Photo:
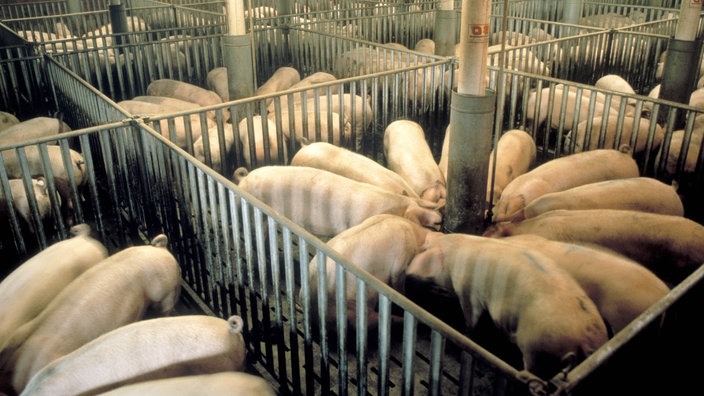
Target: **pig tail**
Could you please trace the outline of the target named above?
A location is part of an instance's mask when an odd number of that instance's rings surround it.
[[[230,327],[230,332],[233,333],[238,334],[242,331],[244,326],[243,321],[241,317],[236,315],[234,315],[229,317],[227,321]]]

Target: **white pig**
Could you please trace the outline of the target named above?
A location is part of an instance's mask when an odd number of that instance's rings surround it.
[[[675,177],[678,173],[678,162],[681,161],[682,165],[682,172],[686,174],[691,174],[695,173],[699,156],[704,138],[704,128],[695,126],[689,137],[685,134],[685,130],[676,130],[671,134],[666,158],[664,160],[664,177]],[[662,161],[663,150],[666,145],[662,145],[656,157],[656,165]],[[687,142],[686,153],[681,153]],[[680,160],[680,156],[684,157]]]
[[[143,320],[117,328],[89,342],[71,353],[52,362],[36,374],[20,395],[95,394],[108,391],[126,385],[144,381],[189,375],[210,374],[228,371],[243,371],[246,360],[246,346],[242,336],[243,320],[238,316],[232,316],[227,320],[205,315],[184,315]]]
[[[498,329],[504,332],[522,353],[525,369],[544,379],[551,378],[559,372],[573,367],[592,353],[607,341],[607,329],[594,303],[570,275],[552,260],[538,251],[515,245],[500,240],[464,234],[447,234],[432,239],[426,250],[418,254],[408,267],[407,275],[428,280],[456,293],[468,328],[472,330],[484,313],[488,313]]]
[[[428,144],[422,127],[416,122],[409,120],[395,120],[387,126],[384,133],[384,152],[388,168],[402,176],[421,198],[434,202],[440,202],[446,198],[446,185],[445,178],[435,160]]]
[[[174,112],[178,112],[188,110],[195,110],[201,108],[199,104],[192,102],[180,99],[165,96],[145,95],[132,97],[131,101],[146,102],[154,104],[158,104],[168,108],[173,109]]]
[[[704,262],[704,226],[684,217],[630,210],[608,209],[588,209],[586,210],[553,210],[532,218],[513,223],[505,222],[495,224],[487,229],[483,235],[496,237],[525,234],[535,234],[552,240],[585,244],[595,244],[622,254],[640,263],[653,271],[663,280],[670,283],[678,283]]]
[[[76,183],[79,187],[84,185],[88,179],[88,174],[86,171],[85,161],[81,153],[69,148],[68,153],[71,162],[66,167],[64,164],[62,151],[64,150],[59,146],[47,145],[46,150],[49,160],[51,171],[55,179],[60,179],[67,181],[71,180],[68,173],[68,166],[72,168]],[[47,177],[47,173],[44,168],[40,146],[25,146],[24,149],[28,165],[30,176],[35,177]],[[15,150],[7,150],[1,152],[2,157],[8,178],[22,178],[24,173],[22,169],[21,164]]]
[[[565,209],[573,210],[584,209],[616,209],[633,210],[680,216],[684,216],[684,209],[682,201],[674,187],[651,177],[633,177],[585,184],[565,190],[545,194],[535,199],[524,208],[522,213],[513,218],[513,222],[535,217],[552,210]]]
[[[20,123],[20,121],[17,117],[10,113],[2,111],[0,111],[0,131],[2,131],[16,124]]]
[[[414,221],[393,214],[381,214],[369,217],[361,223],[340,233],[328,241],[327,245],[355,265],[402,293],[405,291],[405,273],[408,265],[426,242],[426,237],[431,233],[440,234],[422,226]],[[318,298],[324,294],[327,298],[327,307],[325,323],[328,329],[336,329],[336,294],[338,287],[336,283],[336,265],[333,259],[327,258],[325,264],[326,291],[322,292],[318,290],[318,258],[313,258],[309,263],[309,270],[308,274],[311,300],[311,312],[314,322],[318,322]],[[347,274],[345,279],[346,315],[349,330],[354,328],[356,319],[356,277]],[[368,288],[366,296],[367,312],[367,324],[369,328],[376,329],[378,324],[378,315],[377,310],[378,294],[374,288]]]
[[[193,142],[197,141],[201,136],[203,127],[200,116],[197,113],[184,116],[178,116],[174,117],[174,126],[173,135],[169,128],[169,123],[167,119],[163,119],[159,120],[159,127],[161,135],[171,140],[180,147],[184,149],[188,147],[188,130],[186,124],[190,125],[190,130],[191,138]],[[147,117],[165,115],[181,111],[167,105],[134,100],[124,100],[117,103],[122,108],[133,115],[143,116]],[[205,117],[205,124],[208,129],[216,125],[212,119]]]
[[[579,121],[575,130],[571,130],[565,137],[564,146],[566,152],[578,152],[600,148],[617,148],[623,144],[627,144],[634,148],[633,153],[637,154],[646,150],[647,144],[651,144],[650,148],[653,152],[658,149],[664,137],[664,128],[644,117],[637,120],[633,117],[627,116],[622,117],[620,133],[616,133],[620,117],[613,113],[607,117],[597,116],[590,120]],[[632,141],[635,128],[635,142]],[[587,133],[587,126],[591,127]],[[585,140],[589,134],[589,141]],[[619,140],[615,141],[618,135]]]
[[[276,125],[273,120],[258,115],[252,116],[252,129],[250,138],[250,124],[247,118],[243,118],[238,125],[238,134],[246,166],[251,168],[272,163],[286,163],[288,158],[288,137],[282,136],[280,145]],[[269,162],[267,162],[265,141],[268,142],[269,153]],[[253,140],[249,141],[252,136]],[[252,157],[252,149],[254,153]]]
[[[206,85],[209,90],[213,91],[220,97],[222,102],[226,102],[229,101],[229,89],[227,71],[227,67],[216,67],[209,71],[206,77]]]
[[[150,305],[157,312],[164,314],[172,312],[180,293],[180,267],[174,256],[166,249],[167,237],[162,234],[152,240],[151,245],[126,248],[110,256],[86,270],[64,288],[46,307],[40,314],[17,329],[8,341],[0,356],[0,378],[6,378],[16,392],[20,392],[35,373],[54,360],[72,352],[88,342],[118,327],[140,320]]]
[[[63,132],[71,131],[71,129],[62,119],[51,117],[36,117],[20,122],[5,129],[0,132],[0,146],[5,145],[9,145],[46,137],[57,135]]]
[[[11,272],[0,284],[0,315],[3,319],[0,323],[0,350],[14,330],[38,315],[58,293],[83,272],[108,256],[106,248],[98,241],[90,237],[90,227],[86,224],[80,224],[71,228],[72,238],[57,242],[32,256]]]
[[[231,396],[235,394],[239,396],[277,396],[275,390],[265,379],[259,376],[242,372],[226,371],[212,374],[188,375],[141,382],[123,386],[104,393],[100,393],[100,396],[161,396],[165,395],[196,396],[206,395],[211,396]]]
[[[31,232],[35,232],[32,213],[30,207],[30,200],[26,190],[22,179],[10,179],[8,182],[10,187],[11,201],[14,209],[25,222],[28,226]],[[36,201],[39,220],[45,220],[51,215],[52,211],[51,201],[45,179],[41,177],[35,179],[31,179],[33,195]],[[7,201],[2,187],[0,184],[0,218],[4,218],[9,210]],[[61,196],[56,197],[61,201]]]
[[[350,150],[324,142],[313,142],[302,147],[293,157],[290,166],[306,166],[326,170],[357,181],[371,184],[390,192],[415,198],[420,198],[401,176],[368,157]]]
[[[316,107],[315,98],[309,98],[307,102],[307,110],[313,109],[317,111],[328,111],[329,108],[333,112],[344,115],[345,119],[349,121],[354,138],[355,147],[358,152],[361,148],[362,140],[365,131],[372,125],[374,118],[374,113],[368,96],[365,100],[363,96],[344,93],[341,98],[339,94],[334,94],[320,98],[318,102],[318,107]]]
[[[218,126],[214,126],[208,129],[207,134],[207,138],[209,145],[208,149],[210,162],[206,162],[206,149],[204,143],[203,134],[194,142],[193,147],[194,156],[200,161],[206,163],[210,167],[218,171],[224,170],[223,167],[226,163],[225,159],[231,156],[235,141],[235,137],[232,124],[224,123],[222,129],[223,139],[221,139]]]
[[[392,193],[367,183],[363,183],[324,170],[307,167],[293,166],[266,166],[255,169],[248,173],[239,168],[235,174],[235,182],[240,188],[271,206],[282,214],[310,232],[322,238],[330,238],[362,222],[373,215],[387,213],[406,217],[414,220],[426,227],[437,228],[442,220],[442,215],[436,209],[438,204]]]
[[[540,196],[552,192],[561,191],[581,185],[600,181],[624,178],[639,177],[639,167],[630,155],[628,147],[624,147],[622,150],[604,149],[588,151],[557,158],[548,161],[526,173],[515,178],[505,187],[493,210],[495,222],[508,220],[519,214],[522,209]]]
[[[651,271],[637,262],[607,250],[565,242],[554,241],[535,235],[526,234],[504,238],[508,243],[539,251],[552,259],[576,280],[596,305],[605,321],[611,328],[613,333],[617,333],[670,291],[669,287]]]
[[[566,87],[562,84],[556,84],[552,92],[550,87],[544,88],[538,93],[534,91],[529,94],[526,112],[526,119],[529,124],[542,125],[546,122],[549,115],[551,117],[547,125],[551,128],[558,129],[562,121],[562,130],[572,130],[579,121],[588,118],[590,106],[594,106],[594,116],[610,115],[618,110],[612,106],[606,106],[604,93],[594,92],[595,103],[591,103],[591,92],[583,90],[578,95],[576,87]]]
[[[530,167],[535,163],[537,151],[535,141],[531,135],[523,130],[516,129],[512,129],[503,133],[498,140],[496,148],[491,151],[489,159],[489,166],[487,184],[487,203],[495,204],[501,195],[505,187],[515,178],[529,171]],[[492,174],[494,174],[493,192],[493,199],[490,199]],[[496,153],[496,172],[494,173],[494,156]]]
[[[294,67],[283,66],[285,67],[280,67],[260,86],[254,91],[254,96],[259,96],[266,95],[286,90],[301,80],[300,73]],[[272,100],[271,98],[267,100],[267,106],[271,104]]]
[[[296,107],[293,113],[286,111],[281,111],[281,129],[286,138],[298,140],[304,138],[308,141],[325,141],[340,146],[347,146],[351,144],[351,125],[347,118],[340,114],[334,111],[307,109],[304,113],[302,108]],[[274,113],[270,113],[268,118],[278,124],[278,115]]]
[[[193,84],[182,81],[171,79],[159,79],[151,82],[147,87],[146,94],[154,96],[165,96],[192,102],[204,107],[214,105],[221,104],[222,100],[218,94],[212,91]],[[215,111],[208,111],[208,117],[215,120]]]

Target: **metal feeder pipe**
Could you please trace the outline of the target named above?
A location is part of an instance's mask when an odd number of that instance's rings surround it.
[[[485,95],[465,95],[452,91],[450,123],[451,137],[448,154],[447,185],[447,195],[444,226],[446,232],[458,232],[479,235],[484,231],[485,206],[489,157],[492,147],[492,136],[495,114],[496,93],[488,89]]]
[[[456,37],[457,19],[457,12],[453,9],[454,0],[441,0],[436,14],[434,30],[435,34],[436,54],[442,56],[455,56],[455,48],[457,41]]]

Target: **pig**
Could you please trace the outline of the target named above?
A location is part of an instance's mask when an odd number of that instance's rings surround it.
[[[216,67],[209,71],[206,77],[206,85],[208,89],[216,93],[220,98],[222,102],[229,102],[229,89],[227,71],[227,67]]]
[[[434,40],[428,38],[424,38],[415,43],[414,50],[420,52],[427,55],[434,55],[436,47]]]
[[[227,159],[232,153],[235,141],[235,137],[232,124],[224,123],[222,129],[217,126],[212,127],[207,130],[207,134],[209,157],[206,157],[206,149],[204,143],[204,136],[203,134],[194,142],[193,147],[194,156],[200,161],[206,163],[210,167],[221,172],[227,163]],[[222,130],[222,141],[221,139],[219,130]],[[209,158],[209,162],[205,161]]]
[[[203,107],[215,105],[223,103],[219,95],[212,91],[193,84],[182,81],[171,79],[158,79],[151,82],[147,87],[146,94],[153,96],[165,96],[192,102],[198,104]],[[207,112],[209,119],[215,120],[216,115],[214,109]]]
[[[203,122],[198,114],[184,115],[174,116],[174,129],[172,133],[169,128],[169,123],[167,119],[162,119],[158,121],[161,135],[172,141],[180,147],[186,149],[189,147],[189,140],[187,122],[190,127],[190,137],[193,142],[197,141],[202,134]],[[174,108],[166,105],[133,100],[124,100],[116,103],[126,111],[131,114],[145,117],[165,115],[180,112]],[[211,119],[206,117],[204,121],[207,128],[211,128],[215,126],[215,122]]]
[[[604,94],[599,92],[592,92],[585,90],[578,94],[576,88],[570,87],[566,88],[563,84],[558,84],[553,87],[544,88],[539,92],[533,91],[529,94],[528,99],[525,118],[528,125],[542,125],[546,123],[549,114],[551,118],[547,124],[549,128],[569,130],[573,129],[579,121],[586,119],[589,113],[590,106],[594,105],[594,116],[604,115],[608,116],[618,111],[612,106],[606,106]],[[595,103],[591,103],[592,93],[594,94]]]
[[[361,182],[371,184],[393,193],[419,199],[418,195],[401,176],[368,157],[345,148],[340,147],[324,142],[313,142],[303,146],[293,157],[290,166],[303,166],[326,170],[339,175]]]
[[[198,396],[202,395],[215,396],[230,396],[234,394],[241,396],[276,396],[277,394],[271,385],[263,377],[243,372],[225,371],[220,373],[181,376],[141,382],[123,386],[100,394],[100,396],[160,396],[165,395]]]
[[[594,244],[612,250],[640,263],[648,268],[666,282],[673,284],[678,283],[704,262],[704,226],[685,217],[630,210],[614,209],[600,209],[570,210],[565,209],[550,211],[535,217],[518,222],[503,222],[492,225],[485,230],[484,236],[499,237],[526,234],[533,234],[557,241],[585,244]]]
[[[627,94],[634,95],[637,93],[635,91],[627,80],[620,76],[615,74],[608,74],[599,78],[594,84],[595,87],[614,91]]]
[[[10,187],[11,201],[13,208],[25,222],[29,228],[31,232],[35,232],[32,211],[31,211],[29,194],[25,188],[23,179],[9,179],[8,183]],[[35,179],[31,179],[32,190],[37,206],[38,219],[43,221],[49,217],[52,213],[52,205],[45,179],[40,177]],[[0,185],[0,218],[5,218],[9,209],[2,185]],[[59,202],[61,201],[60,195],[58,196]]]
[[[513,218],[513,222],[535,217],[552,210],[565,209],[571,210],[588,209],[613,209],[634,210],[678,216],[684,216],[684,209],[682,201],[674,186],[666,184],[654,178],[648,177],[633,177],[585,184],[565,190],[546,194],[535,199],[525,207],[519,215]]]
[[[589,183],[615,179],[636,177],[640,176],[638,165],[630,155],[630,147],[624,146],[621,150],[603,149],[588,151],[557,158],[548,161],[526,173],[514,178],[504,189],[500,197],[493,208],[494,222],[506,221],[519,214],[521,210],[535,199],[547,193],[561,191]]]
[[[594,247],[550,240],[537,235],[525,234],[503,238],[509,243],[538,251],[551,258],[577,281],[597,307],[601,315],[614,334],[619,332],[652,305],[665,296],[671,289],[651,271],[637,262],[607,250]]]
[[[316,72],[291,85],[288,89],[295,89],[309,87],[315,84],[325,83],[337,80],[335,76],[326,72]],[[310,90],[298,92],[288,95],[282,95],[280,98],[280,109],[285,110],[289,108],[289,98],[291,98],[294,106],[302,102],[303,98],[303,92],[305,92],[305,96],[306,100],[315,100],[315,89],[310,89]],[[272,100],[266,109],[270,113],[274,112],[276,108],[275,100]],[[339,89],[339,85],[331,85],[330,88],[331,94],[337,94]],[[328,94],[328,89],[325,87],[317,90],[320,96],[324,96]]]
[[[49,145],[45,147],[49,160],[51,172],[54,178],[66,181],[72,180],[68,172],[69,167],[72,168],[73,174],[77,186],[81,187],[88,181],[88,175],[85,162],[82,154],[72,149],[67,149],[71,163],[65,166],[63,159],[63,148],[60,146]],[[29,172],[31,177],[46,177],[47,173],[44,168],[42,157],[43,149],[38,146],[26,146],[23,148],[26,156]],[[22,169],[20,160],[14,150],[1,151],[2,158],[8,178],[22,178],[24,173]],[[68,200],[70,197],[62,197]]]
[[[289,89],[293,85],[299,82],[301,79],[300,73],[294,67],[283,66],[285,67],[279,67],[262,85],[255,89],[254,96],[260,96],[267,95]],[[272,100],[270,97],[267,101],[267,107],[271,104]]]
[[[318,101],[312,96],[306,102],[306,107],[307,111],[321,111],[325,114],[330,110],[335,113],[342,114],[349,123],[353,134],[354,146],[357,151],[360,150],[364,133],[372,124],[374,118],[374,114],[369,100],[359,95],[346,93],[341,96],[337,94],[328,95],[320,97]]]
[[[650,150],[657,150],[664,137],[664,128],[644,117],[637,120],[633,117],[627,116],[621,117],[613,113],[605,118],[601,116],[595,117],[591,120],[583,120],[578,123],[576,129],[572,130],[565,136],[564,145],[566,152],[578,152],[600,148],[616,148],[624,144],[632,146],[634,155],[644,152],[650,143]],[[635,141],[631,140],[635,131]],[[616,130],[621,123],[620,131]]]
[[[243,118],[238,125],[238,134],[241,145],[245,163],[248,168],[275,163],[285,164],[288,159],[288,137],[279,135],[274,121],[256,114],[251,120],[251,126],[252,132],[250,138],[250,124],[247,118]],[[265,141],[268,141],[269,155],[269,159],[267,162]],[[250,142],[252,136],[254,140]]]
[[[0,132],[1,132],[8,128],[21,122],[16,116],[10,113],[2,111],[0,111]]]
[[[308,141],[323,141],[331,143],[338,146],[345,146],[351,144],[351,123],[342,115],[334,111],[307,109],[304,113],[301,108],[296,108],[293,113],[286,111],[280,112],[281,120],[281,131],[287,139],[293,139],[297,141],[304,138]],[[278,125],[278,114],[270,113],[267,117]],[[315,125],[319,123],[319,128]]]
[[[673,178],[679,174],[678,164],[681,160],[682,168],[682,172],[686,174],[694,174],[696,169],[699,156],[704,138],[704,128],[694,126],[688,139],[688,137],[684,130],[677,130],[672,133],[669,140],[669,149],[667,152],[666,158],[662,158],[665,145],[662,145],[656,156],[656,164],[660,164],[661,160],[664,162],[663,177],[669,178]],[[687,149],[685,154],[681,153],[687,142]],[[684,157],[680,160],[680,156]]]
[[[391,214],[379,214],[367,218],[363,222],[340,233],[328,241],[327,245],[346,259],[401,293],[405,291],[405,273],[408,265],[426,242],[426,238],[429,234],[440,233],[429,229],[412,220]],[[318,271],[318,258],[310,260],[308,273],[311,301],[311,312],[314,323],[319,323],[318,295],[327,295],[327,306],[326,317],[323,324],[329,329],[336,329],[336,288],[336,261],[328,256],[325,263],[326,290],[322,292],[318,290],[318,279],[321,275]],[[356,314],[356,277],[346,274],[345,288],[347,328],[351,330],[355,328]],[[378,315],[377,311],[378,295],[375,289],[368,287],[366,297],[368,329],[376,329],[378,324]]]
[[[22,325],[38,315],[60,291],[82,273],[108,256],[107,249],[98,241],[90,237],[90,226],[86,224],[79,224],[71,228],[71,238],[54,243],[26,260],[10,273],[0,284],[0,315],[3,319],[0,323],[0,350],[7,341],[12,333]]]
[[[426,139],[425,134],[420,124],[410,120],[396,120],[389,124],[384,131],[384,153],[388,168],[402,176],[421,198],[433,202],[440,202],[446,199],[446,185],[445,178],[434,158]]]
[[[252,195],[277,210],[283,215],[315,235],[324,239],[328,239],[362,222],[373,215],[387,213],[406,217],[415,220],[422,225],[437,230],[443,218],[435,203],[388,192],[370,184],[356,181],[324,170],[301,166],[265,166],[247,172],[241,168],[235,172],[234,181],[240,189]]]
[[[56,135],[63,132],[71,131],[71,129],[64,121],[59,118],[49,117],[35,117],[30,119],[20,122],[5,129],[0,132],[0,146],[15,144]]]
[[[486,202],[492,207],[501,195],[506,186],[515,178],[529,171],[535,162],[536,158],[537,150],[535,142],[532,136],[528,133],[519,129],[512,129],[503,133],[498,140],[496,148],[491,151],[489,159],[489,166],[487,184],[487,195]],[[491,196],[492,177],[493,179],[493,200]],[[495,173],[494,170],[494,157],[496,154],[496,158]]]
[[[142,320],[114,329],[89,342],[72,352],[50,363],[36,374],[20,395],[96,394],[139,382],[189,375],[211,374],[229,371],[243,371],[246,361],[246,346],[242,335],[243,321],[238,315],[226,319],[204,315],[183,315]]]
[[[135,101],[161,105],[167,108],[172,109],[173,112],[177,112],[191,110],[196,110],[202,107],[199,104],[192,102],[180,99],[164,96],[144,95],[134,97],[129,100]]]
[[[32,376],[53,360],[70,353],[90,341],[116,328],[142,319],[147,309],[151,306],[156,313],[167,314],[172,312],[180,294],[180,267],[174,256],[166,249],[167,237],[162,234],[154,238],[149,245],[126,248],[108,257],[84,271],[55,296],[40,314],[17,329],[9,339],[0,355],[0,378],[6,378],[16,393],[22,391]]]
[[[543,379],[549,379],[561,371],[567,371],[583,360],[607,341],[608,337],[606,326],[594,303],[574,279],[551,259],[537,250],[511,244],[505,241],[465,234],[448,234],[432,238],[426,249],[417,255],[408,266],[407,276],[435,283],[456,293],[463,312],[467,327],[471,332],[483,314],[488,313],[498,329],[504,332],[521,351],[524,369]]]

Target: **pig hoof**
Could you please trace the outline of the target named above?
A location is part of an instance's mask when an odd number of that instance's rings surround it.
[[[228,322],[230,326],[230,332],[237,334],[241,332],[243,328],[243,321],[241,317],[236,315],[234,315],[228,318]]]
[[[157,247],[166,247],[168,243],[168,238],[165,234],[160,234],[158,235],[152,239],[151,244],[152,246]]]

